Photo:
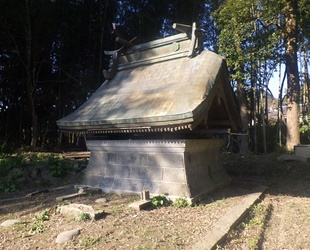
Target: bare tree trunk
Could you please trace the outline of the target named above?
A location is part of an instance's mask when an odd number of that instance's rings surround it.
[[[9,127],[10,121],[10,112],[11,114],[10,108],[9,108],[8,108],[6,114],[5,128],[5,132],[4,136],[5,142],[6,144],[9,140],[9,131],[10,131]],[[11,106],[10,99],[11,101],[10,94],[10,88],[7,88],[7,94],[8,98],[7,103],[8,107],[10,107]],[[10,81],[8,84],[10,85]]]
[[[28,102],[30,107],[31,115],[32,130],[31,135],[31,146],[35,147],[37,146],[38,134],[38,124],[37,113],[36,113],[34,96],[35,86],[33,77],[33,73],[32,54],[32,29],[30,17],[30,12],[28,0],[25,0],[26,10],[26,73],[27,77],[26,81],[27,87]]]
[[[266,132],[265,115],[265,108],[263,94],[263,88],[261,88],[260,91],[260,101],[261,99],[260,105],[261,119],[262,125],[262,129],[263,145],[263,153],[267,153],[267,149],[266,136]]]
[[[248,114],[246,96],[245,87],[243,83],[238,82],[237,87],[237,97],[239,102],[240,108],[240,113],[243,129],[244,127],[244,135],[241,135],[239,139],[240,150],[239,151],[240,156],[243,157],[247,154],[248,148],[248,134],[247,136],[248,128]]]
[[[281,62],[279,62],[279,76],[278,74],[279,80],[279,86],[278,91],[279,89],[278,96],[278,129],[278,142],[280,147],[282,147],[282,130],[281,126],[282,122],[282,114],[281,110],[282,108],[282,88],[283,82],[281,85]]]
[[[305,78],[305,74],[304,73],[302,79],[301,83],[302,95],[301,101],[302,107],[302,119],[305,119],[306,118],[306,114],[305,110],[306,112],[307,96],[307,91]],[[305,68],[307,63],[305,60],[305,56],[304,58],[304,62],[306,62],[306,64],[304,66],[304,71],[305,73]]]
[[[102,0],[100,3],[100,22],[101,26],[100,37],[100,50],[99,57],[98,76],[98,82],[97,80],[98,86],[100,86],[102,77],[103,73],[102,75],[103,50],[104,35],[105,29],[106,18],[107,14],[108,2],[110,0],[106,0],[106,2],[104,6]]]
[[[256,90],[257,92],[256,83],[256,63],[254,66],[254,63],[251,67],[255,69],[252,69],[251,78],[251,87],[252,91],[251,104],[251,109],[252,115],[251,126],[253,126],[253,136],[252,140],[254,144],[254,153],[256,154],[258,150],[257,149],[257,113],[256,102],[258,101],[256,97]]]
[[[306,119],[308,119],[308,115],[307,115],[309,111],[308,109],[309,103],[309,84],[308,67],[308,62],[307,53],[305,50],[304,55],[304,72],[303,76],[304,84],[303,82],[304,88],[304,103],[305,107],[304,107],[306,111]]]
[[[283,35],[285,45],[287,77],[287,102],[288,106],[287,109],[287,137],[286,146],[287,150],[292,151],[294,148],[294,146],[300,143],[299,122],[299,106],[300,90],[298,70],[297,53],[297,0],[291,1],[287,0],[285,10],[285,18],[286,26]]]

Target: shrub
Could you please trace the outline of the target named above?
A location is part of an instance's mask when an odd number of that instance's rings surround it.
[[[4,179],[0,181],[0,192],[6,193],[8,192],[12,192],[16,191],[16,187],[15,182],[11,179]]]
[[[62,159],[54,157],[49,157],[47,161],[47,168],[49,169],[51,176],[56,177],[62,177],[67,175],[73,167],[72,168],[72,164],[70,164],[70,161],[65,160],[67,159]]]
[[[184,197],[180,197],[176,199],[173,203],[174,206],[178,208],[183,207],[187,207],[191,206],[191,203]]]
[[[168,206],[172,203],[171,200],[170,200],[164,195],[157,195],[159,196],[154,196],[151,200],[152,205],[156,207],[164,206]]]
[[[17,153],[9,155],[7,154],[2,154],[0,151],[0,192],[11,192],[16,191],[19,187],[23,185],[29,181],[31,181],[31,184],[40,184],[43,186],[49,186],[50,182],[49,177],[65,178],[74,171],[74,173],[78,173],[81,169],[73,166],[76,161],[68,159],[64,159],[61,155],[48,153],[28,152]]]

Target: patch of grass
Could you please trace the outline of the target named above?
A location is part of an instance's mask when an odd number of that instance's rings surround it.
[[[31,234],[42,233],[44,232],[44,225],[42,221],[38,220],[37,220],[30,226],[30,230],[29,230]]]
[[[30,226],[29,232],[30,234],[43,233],[45,229],[44,222],[50,220],[50,209],[48,209],[39,215],[35,217],[35,220]]]
[[[216,250],[222,250],[222,247],[218,245],[216,245]]]
[[[160,238],[156,237],[151,237],[149,238],[151,242],[156,243],[162,242],[162,240]]]
[[[17,222],[19,223],[15,223],[13,226],[14,230],[21,231],[25,230],[26,227],[28,223],[26,222]]]
[[[81,222],[85,222],[91,220],[91,217],[89,213],[82,213],[78,215],[75,219],[77,221]]]
[[[145,246],[138,246],[137,250],[151,250],[152,248]]]
[[[36,217],[37,220],[40,221],[48,221],[50,219],[49,210],[45,210],[47,211],[44,211],[41,215]]]
[[[130,195],[129,197],[128,195],[127,201],[130,203],[140,200],[140,196],[136,195]]]
[[[72,203],[70,200],[62,200],[64,201],[60,201],[58,204],[59,206],[68,205]]]
[[[97,238],[89,236],[86,236],[84,237],[79,240],[79,244],[81,247],[85,247],[87,248],[94,245],[101,240],[99,239],[101,238]]]
[[[141,226],[140,228],[139,226],[139,231],[143,234],[145,234],[150,231],[150,228],[147,226]]]
[[[227,199],[226,197],[223,197],[219,199],[209,199],[206,201],[198,202],[194,205],[200,207],[205,207],[207,209],[215,209],[223,205]]]
[[[107,208],[107,212],[114,216],[116,216],[122,213],[123,212],[123,208],[122,210],[119,206],[111,206]]]

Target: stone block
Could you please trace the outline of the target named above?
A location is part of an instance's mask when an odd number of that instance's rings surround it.
[[[143,189],[141,190],[149,190],[151,194],[155,195],[159,194],[159,186],[161,182],[151,181],[152,180],[148,181],[144,181],[143,184]]]
[[[94,151],[92,152],[91,152],[89,160],[89,164],[105,164],[107,161],[107,156],[106,152]]]
[[[110,165],[114,165],[118,164],[118,154],[113,152],[109,152],[108,154],[107,152],[107,164]]]
[[[99,184],[100,188],[101,188],[105,190],[107,189],[111,189],[113,185],[115,178],[113,177],[101,177],[100,182],[100,186]]]
[[[149,154],[148,159],[148,164],[151,166],[157,166],[163,168],[172,166],[176,168],[183,168],[184,166],[184,157],[182,153],[158,153],[156,154]]]
[[[157,167],[150,167],[139,166],[135,167],[131,167],[131,170],[130,177],[134,179],[153,180],[159,181],[163,179],[163,171],[161,168]]]
[[[226,172],[223,168],[219,170],[207,172],[209,173],[204,175],[200,174],[197,172],[192,173],[187,176],[188,180],[188,183],[190,183],[190,189],[192,198],[193,197],[206,193],[210,193],[216,189],[229,184],[231,182],[231,178]]]
[[[310,145],[308,144],[302,144],[294,146],[294,155],[303,157],[304,158],[310,158]]]
[[[125,165],[117,165],[113,166],[107,166],[105,169],[105,176],[109,177],[124,178],[129,178],[130,176],[130,167]]]
[[[85,170],[84,171],[85,174],[90,175],[97,175],[99,176],[104,174],[104,168],[102,164],[89,163]]]
[[[89,186],[100,187],[101,185],[102,176],[98,175],[91,175],[86,173],[84,176],[83,183],[84,184]]]
[[[115,178],[113,184],[111,188],[114,190],[127,192],[138,193],[142,191],[143,189],[143,185],[144,181],[143,180],[135,179],[129,179]]]
[[[178,183],[174,183],[162,182],[159,185],[158,194],[167,194],[173,196],[190,197],[190,193],[187,184]]]
[[[185,169],[183,168],[164,168],[163,171],[163,181],[166,182],[180,183],[184,183],[186,182],[186,178]]]
[[[138,160],[137,158],[140,157],[134,152],[130,152],[126,153],[124,152],[120,152],[118,158],[119,156],[119,164],[122,165],[127,165],[131,166],[137,164]]]
[[[146,166],[147,164],[147,154],[141,154],[133,151],[128,153],[122,153],[124,152],[119,153],[118,158],[119,156],[119,160],[118,164],[122,165],[137,166],[142,165]]]
[[[185,153],[184,158],[185,164],[187,167],[188,168],[193,168],[200,165],[202,160],[200,157],[200,153]]]

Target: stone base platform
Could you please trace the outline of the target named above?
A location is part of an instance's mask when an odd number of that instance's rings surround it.
[[[180,197],[194,198],[204,193],[210,192],[220,187],[229,183],[231,179],[226,172],[222,165],[220,157],[220,147],[222,144],[222,140],[214,139],[180,139],[176,140],[87,140],[87,146],[91,153],[88,166],[85,171],[84,180],[85,185],[101,188],[103,192],[120,193],[140,193],[144,190],[148,190],[152,196],[163,194],[167,194],[172,197]]]
[[[310,157],[310,144],[302,144],[294,146],[294,155],[297,156],[304,157],[302,158],[309,159]]]

